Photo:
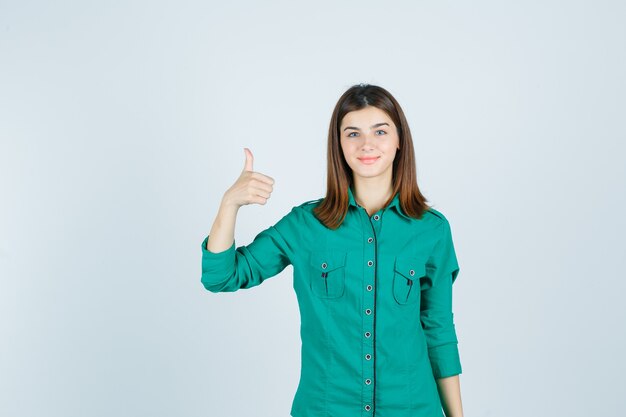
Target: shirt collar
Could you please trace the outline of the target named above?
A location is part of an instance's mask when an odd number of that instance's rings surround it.
[[[391,202],[390,201],[389,207],[394,207],[397,212],[403,217],[411,221],[411,217],[408,216],[403,212],[399,203],[399,192],[394,195],[394,197]],[[352,185],[348,187],[349,205],[353,206],[358,208],[360,206],[356,203],[352,189]]]

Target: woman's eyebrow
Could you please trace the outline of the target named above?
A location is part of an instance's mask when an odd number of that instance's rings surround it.
[[[385,122],[380,122],[382,123],[378,123],[371,126],[371,128],[379,127],[380,126],[385,125],[389,126],[389,124]],[[358,127],[348,126],[344,128],[344,131],[348,129],[359,130],[360,130]]]

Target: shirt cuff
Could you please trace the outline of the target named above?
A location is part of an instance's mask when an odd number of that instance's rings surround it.
[[[456,375],[461,374],[462,370],[458,348],[458,343],[449,343],[438,346],[429,348],[429,356],[433,372],[434,378],[443,378]]]
[[[210,252],[206,247],[209,237],[208,235],[203,241],[201,246],[202,250],[202,282],[208,290],[213,285],[222,283],[228,279],[232,274],[234,270],[236,250],[235,241],[228,249],[218,252]]]

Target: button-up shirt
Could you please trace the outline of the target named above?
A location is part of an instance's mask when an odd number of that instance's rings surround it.
[[[348,212],[342,225],[334,230],[328,228],[313,215],[312,210],[321,199],[309,201],[294,207],[276,223],[262,231],[246,246],[233,246],[219,253],[206,250],[208,235],[202,243],[202,283],[207,290],[216,293],[251,288],[280,273],[289,265],[293,265],[293,283],[301,318],[301,376],[291,408],[292,417],[441,417],[443,413],[435,379],[462,373],[452,310],[452,285],[459,271],[449,223],[441,212],[430,207],[420,219],[411,218],[402,211],[397,193],[388,206],[371,215],[356,202],[350,187]]]

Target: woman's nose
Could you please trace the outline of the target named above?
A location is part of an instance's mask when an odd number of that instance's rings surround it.
[[[371,149],[374,145],[374,140],[376,139],[369,135],[364,135],[364,140],[363,142],[362,149]]]

